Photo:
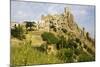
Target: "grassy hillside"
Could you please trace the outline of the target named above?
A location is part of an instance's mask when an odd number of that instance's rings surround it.
[[[60,45],[60,49],[55,48],[56,53],[48,54],[47,51],[47,47],[45,50],[45,46],[49,45],[47,44],[46,44],[43,46],[42,46],[45,41],[44,42],[41,36],[42,32],[41,35],[39,32],[29,32],[26,34],[25,35],[26,38],[22,40],[20,40],[16,38],[13,37],[11,40],[11,66],[19,66],[23,65],[21,66],[25,65],[23,66],[30,65],[43,64],[47,64],[62,63],[66,63],[75,62],[79,62],[94,61],[95,59],[94,55],[93,55],[86,50],[88,49],[86,49],[77,43],[77,47],[73,48],[73,43],[75,42],[71,41],[71,42],[69,41],[63,41],[63,39],[61,38],[59,39],[62,39],[61,42],[64,46],[65,43],[66,46],[61,48],[61,47]],[[57,43],[56,46],[58,45]],[[69,44],[67,43],[69,42]]]

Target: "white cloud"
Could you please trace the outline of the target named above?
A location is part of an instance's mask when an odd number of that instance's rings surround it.
[[[57,6],[52,6],[48,8],[48,13],[52,14],[56,14],[57,12],[58,11],[54,8]]]
[[[23,18],[27,16],[27,14],[22,11],[18,11],[16,16],[19,18]]]
[[[58,13],[64,11],[62,10],[62,6],[59,5],[59,4],[53,4],[53,5],[48,7],[48,13],[50,13],[50,14],[56,14]],[[64,6],[63,7],[64,7]]]

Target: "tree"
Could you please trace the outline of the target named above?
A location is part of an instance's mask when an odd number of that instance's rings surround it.
[[[29,29],[30,27],[29,31],[32,31],[32,27],[36,27],[35,24],[37,23],[33,22],[26,21],[26,26],[25,24],[27,30],[29,26]]]
[[[86,35],[87,39],[89,39],[89,32],[87,32]]]
[[[24,32],[24,30],[23,28],[19,23],[17,27],[15,23],[15,27],[11,29],[11,34],[12,36],[17,38],[21,40],[21,39],[25,39]]]

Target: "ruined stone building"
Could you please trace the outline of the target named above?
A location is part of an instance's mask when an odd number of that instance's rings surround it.
[[[46,16],[42,15],[41,17],[41,21],[40,19],[38,29],[41,30],[48,31],[48,32],[52,30],[52,27],[54,27],[57,32],[59,32],[63,29],[64,29],[70,32],[74,32],[75,33],[80,32],[80,31],[77,24],[75,23],[73,14],[71,12],[70,8],[64,8],[64,12],[60,14],[58,14],[50,15],[50,14]]]

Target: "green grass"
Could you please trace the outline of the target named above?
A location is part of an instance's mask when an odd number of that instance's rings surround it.
[[[47,55],[46,52],[42,52],[38,50],[33,47],[30,47],[32,46],[28,43],[26,44],[24,44],[19,47],[13,47],[12,45],[11,50],[11,66],[16,66],[25,65],[23,66],[30,65],[43,64],[47,64],[58,63],[63,63],[59,60],[58,59],[55,55]]]
[[[11,54],[10,58],[11,56],[10,60],[11,59],[10,63],[11,61],[11,65],[12,67],[21,66],[31,65],[46,64],[66,63],[80,62],[93,61],[95,60],[95,56],[89,55],[84,51],[83,50],[83,48],[77,48],[82,46],[81,45],[81,44],[77,47],[73,49],[73,46],[76,44],[71,42],[73,41],[66,41],[66,44],[65,42],[65,38],[58,38],[61,39],[61,40],[59,44],[67,45],[68,42],[69,46],[72,46],[70,47],[64,47],[57,50],[57,48],[55,48],[56,52],[56,53],[54,56],[53,54],[49,55],[46,53],[46,50],[42,51],[41,48],[42,50],[41,44],[43,44],[43,41],[41,36],[42,32],[41,34],[38,32],[28,32],[28,34],[25,34],[26,39],[20,40],[16,38],[11,38]],[[49,35],[49,40],[54,41],[54,38],[52,40],[51,35],[50,37]],[[48,36],[45,37],[48,39]],[[85,52],[84,55],[82,52]],[[47,45],[46,43],[45,47]],[[58,45],[57,43],[56,46]],[[75,50],[78,49],[80,50]],[[55,36],[52,36],[53,37]],[[38,48],[40,49],[37,49]],[[76,60],[78,61],[75,61]]]

